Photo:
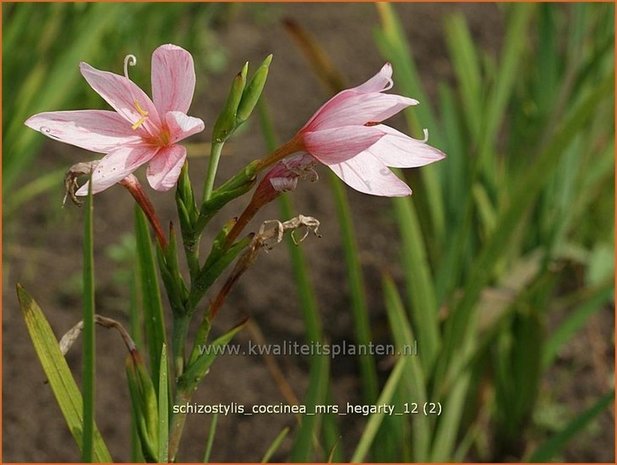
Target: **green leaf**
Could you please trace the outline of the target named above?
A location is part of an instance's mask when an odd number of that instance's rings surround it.
[[[145,326],[145,332],[149,355],[150,367],[153,379],[159,380],[160,359],[162,348],[166,341],[163,313],[163,309],[157,275],[155,259],[146,218],[142,211],[136,205],[135,210],[135,231],[137,250],[137,258],[139,269],[139,280],[143,302],[143,310]]]
[[[166,344],[163,344],[160,358],[161,362],[159,373],[158,404],[158,441],[158,463],[168,463],[168,447],[169,425],[169,400],[168,385],[169,387]]]
[[[405,387],[406,401],[422,404],[427,401],[426,384],[426,378],[419,359],[415,354],[411,353],[417,342],[414,337],[399,294],[394,283],[390,277],[384,276],[383,280],[384,296],[390,326],[397,350],[404,357],[408,359],[404,379],[401,384]],[[412,431],[412,453],[414,462],[425,462],[429,460],[429,450],[431,438],[431,426],[426,416],[420,415],[414,417]]]
[[[212,448],[217,427],[218,417],[218,413],[214,413],[211,421],[207,439],[203,462],[208,463],[210,459]]]
[[[220,336],[210,344],[208,348],[195,360],[195,362],[188,366],[183,374],[177,382],[177,388],[179,391],[192,392],[207,373],[210,367],[215,360],[217,356],[223,353],[223,347],[227,345],[236,334],[244,328],[246,321],[243,321],[224,334]]]
[[[423,351],[422,363],[426,372],[430,374],[441,344],[439,330],[438,309],[434,286],[426,253],[425,242],[421,233],[419,221],[413,200],[409,198],[395,198],[393,202],[399,227],[402,245],[401,252],[401,261],[404,267],[406,288],[413,324],[419,343]]]
[[[607,408],[614,399],[614,389],[600,398],[596,403],[573,419],[565,428],[538,447],[527,461],[530,462],[548,462],[561,452],[569,440],[584,430],[591,422],[595,418]]]
[[[446,18],[445,31],[450,54],[459,85],[461,98],[465,109],[464,116],[475,141],[479,140],[481,129],[482,107],[482,87],[479,63],[476,49],[471,36],[465,17],[459,12]]]
[[[279,433],[271,444],[268,448],[263,457],[260,463],[268,463],[276,451],[277,451],[291,429],[289,427],[285,427]]]
[[[313,449],[314,439],[319,438],[322,419],[322,414],[302,415],[299,428],[294,441],[290,455],[290,462],[309,462],[313,460]],[[323,355],[313,357],[314,363],[312,363],[309,376],[309,385],[306,397],[303,403],[306,407],[308,412],[315,412],[315,406],[320,405],[325,405],[327,400],[329,381],[329,358]]]
[[[20,305],[31,338],[38,357],[70,431],[81,450],[82,440],[83,414],[83,400],[66,361],[59,349],[59,344],[48,322],[37,304],[18,283],[17,292]],[[104,442],[97,428],[95,426],[93,442],[93,459],[98,462],[110,463],[112,459]]]
[[[542,354],[542,364],[544,368],[548,368],[552,364],[560,349],[577,331],[581,329],[588,320],[590,316],[604,308],[610,301],[613,296],[614,288],[611,280],[604,285],[592,289],[590,294],[585,301],[568,313],[567,317],[562,321],[556,329],[552,331],[545,344],[544,350]]]
[[[365,461],[368,452],[378,431],[381,424],[386,414],[382,412],[380,413],[375,413],[371,415],[359,441],[350,462],[361,462]],[[376,403],[377,405],[390,404],[393,397],[399,385],[409,359],[406,357],[400,357],[390,375]]]

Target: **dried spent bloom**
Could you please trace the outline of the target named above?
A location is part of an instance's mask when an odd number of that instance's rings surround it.
[[[341,91],[324,104],[297,133],[293,140],[299,140],[302,150],[327,166],[349,186],[363,193],[381,196],[405,196],[411,194],[411,189],[387,167],[409,168],[422,166],[442,159],[446,156],[440,151],[428,145],[425,140],[414,139],[390,127],[380,123],[410,106],[419,104],[416,100],[398,95],[382,93],[393,86],[391,64],[386,64],[374,77],[357,87]]]
[[[125,59],[123,76],[96,69],[85,63],[80,64],[81,73],[90,85],[116,111],[92,110],[62,111],[40,113],[29,118],[25,124],[51,138],[95,152],[106,154],[98,163],[92,175],[93,193],[98,193],[121,181],[143,164],[148,163],[147,178],[153,189],[165,192],[175,186],[186,157],[186,148],[176,143],[203,130],[204,121],[187,115],[193,96],[195,84],[194,64],[191,54],[178,46],[167,44],[159,47],[153,52],[151,76],[152,86],[152,99],[128,78],[128,66],[136,63],[135,57],[129,54]],[[88,186],[84,184],[75,195],[87,195]]]
[[[316,163],[314,158],[305,153],[298,153],[285,158],[275,164],[264,177],[258,186],[253,198],[263,198],[262,204],[270,202],[281,193],[295,190],[299,179],[307,180],[314,182],[318,180],[317,172],[313,169]]]

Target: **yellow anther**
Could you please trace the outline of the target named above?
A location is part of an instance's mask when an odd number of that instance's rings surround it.
[[[141,126],[148,118],[148,111],[142,109],[137,100],[134,100],[134,105],[137,111],[141,116],[141,118],[136,122],[132,125],[132,129],[135,130]]]

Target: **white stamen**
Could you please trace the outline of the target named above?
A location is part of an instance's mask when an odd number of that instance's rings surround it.
[[[137,62],[137,59],[135,55],[129,54],[124,59],[124,74],[127,79],[129,79],[128,72],[128,67],[131,66],[135,66]]]
[[[429,133],[428,129],[425,128],[424,130],[423,128],[424,138],[422,141],[424,143],[428,142],[429,134]]]

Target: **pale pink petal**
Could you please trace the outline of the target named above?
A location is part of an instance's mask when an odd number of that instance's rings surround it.
[[[373,145],[379,138],[383,136],[383,132],[373,127],[357,126],[348,126],[334,129],[329,129],[313,132],[308,132],[303,135],[304,146],[306,150],[319,161],[326,164],[342,162],[352,157]]]
[[[340,93],[329,101],[325,107],[312,119],[306,130],[312,131],[354,125],[363,125],[370,122],[378,123],[387,119],[412,105],[417,105],[418,101],[410,98],[393,94],[369,93],[359,93],[350,90]]]
[[[204,130],[205,126],[204,121],[198,118],[192,117],[178,111],[171,111],[165,114],[166,122],[170,132],[170,142],[175,143],[188,137]]]
[[[339,163],[327,163],[330,169],[349,186],[358,191],[368,194],[380,196],[397,197],[411,195],[411,189],[402,181],[385,165],[368,151],[364,151],[354,157]]]
[[[153,101],[159,112],[162,115],[169,111],[176,111],[187,113],[193,97],[195,85],[195,72],[193,59],[190,53],[180,47],[170,44],[159,46],[152,54],[152,69],[151,73]]]
[[[119,182],[130,174],[143,164],[149,161],[157,153],[157,149],[149,146],[141,145],[139,146],[123,146],[109,153],[99,161],[92,175],[93,189],[93,194],[100,192]],[[76,192],[76,195],[85,196],[88,192],[88,182]]]
[[[51,138],[95,152],[106,153],[126,144],[137,144],[142,139],[131,128],[124,118],[112,111],[94,110],[79,110],[75,111],[61,111],[40,113],[29,118],[25,123],[29,127]]]
[[[81,73],[93,89],[102,97],[122,116],[132,125],[139,124],[135,131],[142,134],[145,130],[149,135],[155,135],[160,127],[161,122],[155,106],[148,96],[134,83],[125,77],[109,72],[98,70],[87,64],[82,62],[80,66]],[[147,116],[144,116],[143,112],[147,112]]]
[[[176,184],[186,157],[186,148],[180,145],[172,145],[161,149],[153,159],[149,163],[147,171],[147,178],[152,188],[159,191],[166,191],[172,188]]]
[[[378,125],[374,127],[381,130],[386,134],[367,150],[378,158],[387,166],[403,168],[410,168],[422,166],[438,161],[445,158],[445,154],[439,150],[429,145],[424,141],[415,139],[386,125]]]
[[[374,76],[364,83],[352,89],[361,93],[381,92],[389,89],[393,87],[392,74],[392,67],[390,63],[386,63],[378,73]]]

